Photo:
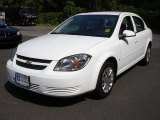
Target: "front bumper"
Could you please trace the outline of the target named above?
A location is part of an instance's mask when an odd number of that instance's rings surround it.
[[[9,60],[7,63],[8,80],[13,84],[17,86],[25,89],[31,91],[42,94],[52,96],[63,96],[61,97],[70,96],[75,96],[92,90],[95,88],[93,84],[94,81],[96,83],[97,78],[93,76],[97,75],[93,73],[92,74],[91,70],[94,69],[89,67],[93,67],[92,63],[86,67],[82,70],[71,72],[61,72],[53,71],[53,66],[55,66],[57,62],[54,61],[50,64],[52,65],[48,67],[44,70],[33,70],[25,68],[18,66]],[[30,87],[24,87],[20,85],[15,82],[15,74],[18,73],[31,77],[30,78]]]

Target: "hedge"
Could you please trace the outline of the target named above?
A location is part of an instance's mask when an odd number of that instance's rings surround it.
[[[147,11],[143,9],[139,8],[136,8],[132,6],[128,6],[121,5],[117,6],[114,10],[115,11],[120,11],[131,12],[136,13],[142,17],[147,24],[151,29],[160,30],[160,12],[158,11]],[[76,11],[69,13],[71,14],[64,12],[54,12],[44,13],[40,13],[38,16],[38,23],[41,24],[46,24],[57,25],[70,16],[80,12],[81,11],[83,10],[80,10],[77,12],[78,11],[74,12]]]
[[[40,13],[38,16],[38,23],[41,24],[47,24],[56,25],[60,23],[62,21],[63,17],[62,12],[50,12],[48,13]]]

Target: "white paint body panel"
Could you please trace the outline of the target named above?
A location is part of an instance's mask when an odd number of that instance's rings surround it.
[[[21,67],[16,64],[16,55],[14,58],[13,63],[10,59],[7,63],[8,79],[11,83],[21,87],[14,82],[15,73],[19,73],[25,75],[30,76],[31,83],[39,86],[35,92],[42,94],[54,96],[72,96],[82,94],[86,92],[94,90],[96,86],[99,73],[101,68],[106,60],[111,57],[115,58],[117,62],[117,76],[144,58],[146,49],[148,45],[152,40],[152,33],[150,29],[145,25],[146,30],[142,32],[136,34],[136,36],[126,38],[126,40],[120,40],[118,36],[120,27],[122,21],[125,16],[138,16],[132,13],[114,12],[97,12],[95,13],[84,13],[81,15],[94,15],[98,14],[105,15],[109,14],[112,15],[119,15],[119,19],[116,27],[111,37],[110,38],[100,37],[81,36],[77,35],[49,34],[30,40],[19,45],[16,54],[28,57],[40,59],[53,60],[44,70],[35,70]],[[58,61],[64,57],[76,54],[81,54],[79,53],[83,53],[91,55],[92,57],[88,64],[82,69],[78,71],[70,72],[63,72],[53,71],[54,68]],[[32,91],[34,90],[28,89]]]
[[[42,36],[28,41],[21,44],[18,48],[17,54],[22,55],[24,55],[33,58],[45,59],[52,60],[58,60],[66,56],[72,55],[78,53],[83,53],[88,49],[105,40],[107,39],[105,38],[94,37],[84,36],[69,35],[53,34],[49,34]]]

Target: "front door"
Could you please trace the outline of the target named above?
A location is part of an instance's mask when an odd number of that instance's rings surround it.
[[[120,44],[121,53],[120,62],[121,63],[119,67],[121,69],[120,72],[123,72],[125,70],[133,64],[135,59],[136,59],[135,52],[136,51],[135,48],[136,36],[132,36],[134,37],[126,37],[122,39],[119,40]],[[120,28],[119,35],[120,36],[122,35],[124,30],[129,30],[134,31],[134,29],[132,21],[130,16],[125,16],[123,20]]]

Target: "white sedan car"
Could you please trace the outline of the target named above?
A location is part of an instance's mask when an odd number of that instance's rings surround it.
[[[7,64],[8,80],[13,84],[19,87],[35,92],[46,95],[63,97],[68,96],[73,96],[81,94],[88,92],[93,91],[98,98],[105,98],[109,94],[112,89],[116,77],[140,61],[144,65],[148,64],[150,60],[152,43],[152,33],[145,23],[141,17],[133,13],[123,12],[92,12],[90,13],[83,13],[75,15],[71,17],[65,21],[52,31],[46,35],[41,36],[25,42],[21,44],[15,49],[13,50],[11,58],[8,60]]]

